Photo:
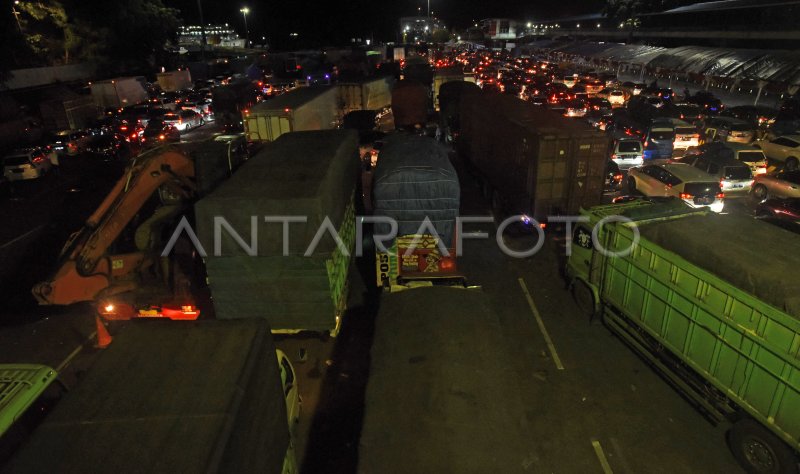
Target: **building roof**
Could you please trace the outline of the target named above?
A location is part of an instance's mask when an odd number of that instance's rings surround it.
[[[717,0],[719,1],[702,2],[676,8],[662,12],[656,13],[653,15],[674,14],[739,9],[758,8],[800,4],[800,0]]]

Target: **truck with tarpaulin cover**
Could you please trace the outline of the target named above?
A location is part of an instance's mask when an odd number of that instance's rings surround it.
[[[578,305],[590,315],[601,314],[606,325],[654,366],[712,420],[732,422],[728,443],[736,459],[749,472],[796,473],[800,433],[800,298],[794,277],[800,264],[798,253],[786,250],[797,247],[798,235],[745,216],[717,215],[709,211],[690,209],[678,201],[662,203],[635,201],[627,204],[599,206],[582,212],[585,221],[576,224],[566,271]]]
[[[490,93],[462,94],[460,112],[460,135],[456,145],[459,151],[479,177],[486,197],[491,203],[495,216],[519,216],[525,227],[534,219],[543,224],[551,215],[572,215],[582,208],[600,204],[603,192],[609,140],[602,132],[593,129],[587,124],[577,122],[513,97]]]
[[[413,280],[456,282],[464,282],[457,268],[457,226],[456,221],[460,206],[460,188],[457,174],[450,161],[447,150],[443,145],[431,138],[403,132],[396,132],[386,138],[380,151],[372,182],[373,212],[375,216],[388,217],[398,224],[396,237],[383,242],[384,249],[376,248],[377,286],[390,289]],[[375,232],[377,236],[391,234],[390,224],[376,221]]]
[[[268,101],[264,101],[243,112],[243,122],[247,139],[251,142],[270,142],[289,132],[320,130],[329,130],[336,127],[341,117],[341,113],[337,88],[333,86],[314,86],[297,88]]]
[[[449,82],[469,82],[475,85],[476,81],[475,75],[472,73],[465,73],[461,67],[450,67],[448,68],[438,68],[434,71],[433,82],[433,90],[432,88],[434,110],[439,111],[440,109],[440,90],[442,85]]]
[[[376,318],[364,404],[364,414],[358,450],[358,473],[512,473],[535,472],[532,430],[524,414],[530,409],[522,400],[513,361],[514,356],[508,347],[499,317],[492,309],[487,297],[481,290],[435,286],[383,294]]]
[[[369,110],[380,111],[387,108],[391,105],[391,91],[393,83],[393,78],[389,77],[379,77],[375,78],[366,79],[356,82],[340,82],[335,86],[338,89],[340,108],[343,114],[360,110]]]
[[[206,472],[210,473],[255,472],[271,474],[292,474],[298,472],[287,415],[284,387],[269,326],[264,320],[234,321],[142,321],[126,326],[114,336],[114,342],[100,355],[79,383],[62,398],[2,471],[10,473],[100,472],[144,472],[153,473]]]
[[[274,331],[291,333],[305,331],[336,334],[346,305],[348,275],[355,242],[355,220],[354,199],[359,174],[358,137],[355,131],[331,130],[284,134],[253,157],[230,179],[194,205],[197,235],[207,253],[204,259],[208,285],[217,319],[266,318]],[[289,215],[295,222],[281,223]],[[315,241],[320,229],[328,229]]]
[[[226,131],[242,131],[242,117],[243,111],[248,110],[256,104],[258,91],[254,83],[247,79],[238,79],[227,84],[218,86],[212,89],[212,110],[215,122]]]

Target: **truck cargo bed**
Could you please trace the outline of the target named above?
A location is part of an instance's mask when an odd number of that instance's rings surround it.
[[[511,473],[532,471],[533,467],[526,467],[525,459],[532,459],[528,445],[534,441],[526,424],[524,413],[526,409],[519,395],[510,354],[497,316],[481,291],[441,287],[427,287],[384,295],[376,321],[369,376],[365,398],[365,413],[359,448],[359,473]]]
[[[268,325],[263,321],[205,321],[201,322],[141,321],[125,328],[101,356],[78,386],[66,395],[8,466],[8,472],[25,473],[86,472],[137,472],[160,473],[197,472],[281,472],[289,441],[285,402],[273,344]]]

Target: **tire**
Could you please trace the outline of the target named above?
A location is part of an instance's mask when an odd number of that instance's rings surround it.
[[[580,314],[590,320],[596,315],[596,304],[594,294],[586,283],[581,280],[576,280],[572,286],[571,292],[574,300],[580,310]]]
[[[797,170],[800,163],[796,157],[788,157],[785,163],[785,167],[787,171],[792,171]]]
[[[756,184],[752,189],[752,194],[755,199],[759,202],[761,202],[767,199],[769,195],[768,190],[765,185],[761,184]]]
[[[635,195],[637,192],[636,183],[635,178],[631,177],[628,177],[626,183],[626,190],[627,194],[631,195]]]
[[[199,125],[197,126],[203,126],[205,123],[204,119],[201,118],[199,121]]]
[[[735,423],[730,432],[728,439],[730,448],[735,458],[748,473],[759,474],[798,474],[797,461],[793,452],[788,446],[760,424],[748,417]]]

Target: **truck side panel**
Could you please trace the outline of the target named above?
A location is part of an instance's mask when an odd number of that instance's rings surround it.
[[[641,239],[630,257],[604,259],[600,286],[603,300],[621,312],[626,318],[670,350],[694,370],[796,449],[800,446],[800,366],[798,359],[800,348],[800,323],[794,319],[645,239]],[[622,249],[630,247],[633,238],[630,229],[617,227],[608,236],[607,248]]]

